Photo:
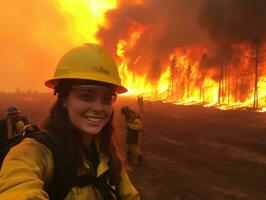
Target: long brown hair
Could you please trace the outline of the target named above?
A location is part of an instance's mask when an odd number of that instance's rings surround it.
[[[63,102],[65,98],[69,95],[70,91],[69,84],[64,84],[64,89],[58,92],[57,100],[51,108],[50,113],[48,117],[42,124],[42,128],[53,131],[54,133],[62,135],[65,138],[67,147],[69,151],[71,157],[75,164],[78,169],[83,167],[84,157],[84,150],[82,142],[79,136],[77,128],[73,126],[69,119],[67,111],[63,106]],[[117,183],[120,181],[120,173],[122,169],[125,166],[121,155],[122,149],[119,144],[116,136],[115,138],[113,123],[113,117],[114,113],[113,112],[107,124],[103,128],[99,134],[99,147],[100,151],[107,155],[109,159],[109,165],[111,169],[111,175],[114,181]]]

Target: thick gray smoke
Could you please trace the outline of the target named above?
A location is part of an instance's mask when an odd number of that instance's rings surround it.
[[[211,39],[217,43],[221,43],[225,44],[234,42],[235,43],[239,43],[243,42],[250,41],[257,36],[260,36],[264,40],[266,36],[266,0],[202,0],[203,3],[200,8],[200,24],[205,28],[206,28]]]
[[[201,5],[199,9],[199,20],[201,27],[207,30],[208,35],[210,39],[214,42],[215,46],[215,53],[212,58],[210,62],[216,65],[221,65],[225,63],[232,58],[230,44],[234,43],[235,44],[248,43],[251,45],[255,38],[260,38],[260,42],[264,42],[266,38],[266,0],[203,0]]]
[[[161,64],[163,64],[169,61],[169,55],[177,48],[191,45],[199,43],[202,43],[204,37],[199,28],[196,15],[196,8],[199,7],[194,4],[199,1],[191,0],[183,0],[179,1],[175,0],[151,0],[144,3],[146,4],[137,5],[135,4],[121,3],[118,8],[107,13],[107,16],[109,27],[107,28],[102,27],[97,34],[98,38],[103,42],[105,46],[114,51],[119,39],[123,39],[127,40],[132,32],[131,28],[134,23],[142,25],[145,29],[143,33],[132,51],[128,53],[128,57],[132,58],[130,65],[132,67],[137,71],[146,70],[144,66],[148,66],[151,70],[153,61],[158,58]],[[140,56],[137,67],[133,67],[135,60]]]
[[[146,28],[132,51],[126,53],[132,59],[128,66],[139,72],[148,71],[145,67],[154,70],[153,61],[158,58],[162,66],[169,61],[169,56],[175,49],[180,48],[188,47],[192,45],[197,45],[208,48],[211,53],[208,57],[208,61],[209,65],[220,65],[230,58],[230,44],[235,43],[247,42],[251,41],[254,37],[259,36],[264,39],[266,35],[266,0],[163,0],[149,0],[144,3],[139,5],[121,2],[117,8],[107,13],[108,26],[100,29],[97,36],[109,50],[114,52],[116,45],[120,39],[128,39],[132,31],[133,24],[139,24]],[[136,67],[133,62],[140,57]]]

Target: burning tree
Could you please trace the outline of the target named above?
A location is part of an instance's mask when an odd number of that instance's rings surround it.
[[[203,102],[205,102],[204,89],[205,74],[205,69],[204,69],[207,64],[207,62],[208,58],[206,53],[204,53],[201,58],[199,65],[200,77],[199,76],[200,88],[200,100],[201,98]]]
[[[173,56],[173,57],[170,62],[170,85],[169,83],[171,92],[170,95],[171,93],[171,98],[173,101],[174,97],[175,86],[176,72],[176,64],[177,64],[176,60],[176,56]]]
[[[254,89],[254,95],[253,108],[256,109],[258,108],[258,69],[259,57],[259,53],[261,42],[261,38],[259,36],[255,37],[252,41],[252,45],[251,45],[253,50],[253,54],[255,54],[254,56],[255,66],[255,70],[254,74],[255,72]]]
[[[187,92],[186,90],[187,94],[187,98],[190,98],[190,87],[191,83],[190,85],[191,78],[192,68],[191,70],[191,65],[188,65],[186,72],[186,77],[187,75],[186,79],[187,77]]]
[[[157,58],[153,61],[152,65],[151,74],[152,83],[154,87],[154,98],[157,99],[157,83],[159,78],[161,74],[161,64],[159,59]]]

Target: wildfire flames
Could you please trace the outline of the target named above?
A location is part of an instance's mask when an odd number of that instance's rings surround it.
[[[21,23],[18,29],[24,31],[22,37],[28,38],[24,42],[20,38],[13,40],[12,45],[5,43],[3,49],[10,49],[15,46],[24,51],[24,55],[16,55],[17,59],[7,59],[3,65],[10,66],[15,65],[12,60],[17,60],[17,65],[20,70],[26,68],[34,70],[36,65],[47,66],[51,66],[47,72],[43,72],[43,76],[51,72],[54,61],[58,54],[68,47],[85,42],[98,42],[112,52],[118,64],[122,82],[130,91],[124,95],[142,96],[146,99],[187,105],[198,104],[206,106],[215,106],[221,109],[230,109],[248,107],[252,107],[266,112],[266,26],[264,20],[266,16],[266,7],[264,2],[259,0],[247,1],[237,0],[233,1],[227,0],[223,1],[215,0],[134,0],[130,1],[110,0],[81,0],[77,1],[63,0],[53,0],[51,5],[44,1],[32,2],[32,10],[22,4],[17,4],[19,9],[13,9],[11,3],[5,3],[6,9],[1,13],[2,24],[8,15],[12,24],[17,25],[16,20],[12,20],[11,15],[15,19],[25,17],[26,24]],[[8,32],[9,25],[6,32],[0,32],[2,38],[16,38],[17,29]],[[48,56],[38,57],[32,55],[33,51]],[[53,41],[52,49],[46,45],[47,41]],[[46,34],[47,30],[51,30],[55,34]],[[33,86],[30,80],[25,87]],[[6,58],[10,57],[3,51],[2,55]],[[51,17],[55,20],[51,24],[46,21],[52,21]],[[25,51],[26,46],[32,47]],[[0,83],[5,86],[4,80]],[[32,32],[34,28],[34,34],[27,34]],[[40,80],[39,76],[36,81]],[[38,18],[34,17],[38,14]]]
[[[222,109],[233,109],[243,107],[253,107],[254,101],[255,67],[252,55],[252,50],[248,49],[248,44],[232,47],[236,51],[240,52],[239,58],[223,66],[216,66],[205,71],[200,70],[201,66],[200,60],[200,55],[204,55],[204,49],[192,47],[183,52],[176,50],[169,58],[169,64],[163,67],[164,70],[156,81],[149,79],[147,74],[138,75],[133,71],[129,71],[127,63],[127,58],[120,52],[125,52],[123,49],[126,42],[121,41],[117,46],[119,50],[117,54],[121,59],[119,67],[119,71],[122,77],[122,82],[129,88],[129,92],[125,95],[141,95],[150,100],[162,100],[165,102],[171,102],[177,104],[183,104],[187,105],[194,104],[204,104],[204,106],[216,106]],[[258,107],[263,108],[260,110],[265,111],[266,101],[266,70],[260,70],[261,72],[257,85],[258,102]],[[193,51],[199,54],[198,61],[191,61],[189,55]],[[265,68],[265,64],[264,63],[260,65]],[[216,76],[220,76],[218,80],[215,79]]]
[[[152,20],[147,17],[143,20],[144,14],[152,12],[149,8],[142,5],[134,4],[121,5],[115,10],[106,14],[109,21],[109,28],[103,28],[98,32],[98,36],[108,48],[113,45],[117,46],[116,54],[118,58],[119,68],[123,84],[129,88],[129,92],[125,95],[140,95],[149,100],[161,100],[164,102],[171,102],[175,104],[201,104],[206,107],[211,106],[215,106],[221,109],[231,109],[251,107],[265,111],[266,103],[266,44],[264,40],[264,34],[266,37],[266,30],[258,28],[258,22],[254,28],[254,20],[263,21],[256,18],[262,14],[262,10],[257,9],[260,4],[258,1],[253,4],[241,6],[241,1],[230,3],[232,7],[238,6],[241,11],[246,12],[248,24],[246,25],[240,24],[241,26],[238,35],[238,30],[234,33],[226,27],[224,33],[217,28],[214,32],[211,28],[209,38],[215,45],[214,49],[209,43],[201,42],[197,45],[186,42],[182,43],[176,38],[171,37],[171,33],[175,33],[178,38],[178,34],[185,40],[196,40],[190,32],[186,37],[186,30],[180,33],[179,29],[188,28],[178,20],[178,13],[173,19],[171,14],[181,12],[178,6],[182,8],[191,8],[191,2],[180,1],[179,3],[170,0],[167,9],[157,1],[149,1],[149,6],[153,8],[152,13],[164,16],[160,18],[159,24],[154,25]],[[203,1],[203,8],[200,12],[200,15],[202,24],[214,23],[209,18],[213,9],[227,9],[225,5],[219,3],[219,1],[209,1]],[[114,35],[110,35],[117,27],[122,27],[121,32]],[[157,41],[166,43],[161,45],[161,49],[156,46]],[[247,29],[247,25],[249,25],[252,33],[248,34]],[[189,17],[186,13],[181,16],[187,18],[189,23]],[[243,37],[242,31],[246,31],[247,34]],[[170,32],[169,38],[164,37]],[[138,14],[132,14],[134,10]],[[149,44],[149,48],[144,46]]]

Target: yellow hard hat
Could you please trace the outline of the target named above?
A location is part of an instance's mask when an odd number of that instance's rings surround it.
[[[127,92],[127,89],[121,85],[121,80],[115,63],[111,56],[102,48],[98,45],[89,43],[76,48],[70,50],[62,57],[57,65],[55,73],[54,78],[49,80],[44,83],[50,88],[54,89],[60,80],[69,79],[76,79],[97,81],[110,84],[116,86],[116,93],[122,93]]]

